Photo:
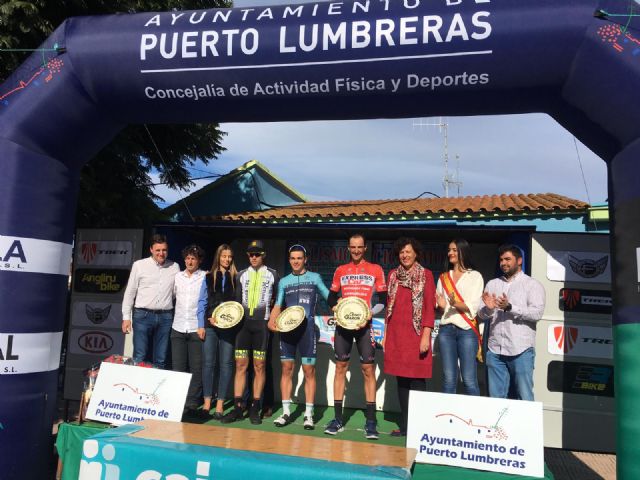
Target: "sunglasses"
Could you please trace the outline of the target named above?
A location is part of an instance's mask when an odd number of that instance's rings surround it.
[[[248,252],[248,256],[252,258],[255,257],[260,257],[264,254],[263,253],[257,252]]]

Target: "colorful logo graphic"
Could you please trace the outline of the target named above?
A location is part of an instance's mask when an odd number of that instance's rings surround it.
[[[138,387],[133,386],[126,383],[119,383],[112,385],[123,392],[127,392],[132,394],[137,397],[137,400],[141,401],[145,404],[152,405],[156,405],[160,404],[161,399],[157,393],[161,386],[165,383],[165,379],[162,379],[155,388],[153,392],[145,392],[141,391]]]
[[[482,424],[478,424],[473,421],[473,419],[465,419],[453,413],[443,413],[435,415],[435,418],[447,419],[450,424],[460,423],[472,430],[476,430],[476,433],[484,438],[505,441],[508,439],[508,434],[499,424],[502,419],[508,413],[508,408],[504,407],[500,412],[496,421],[492,425]]]
[[[565,309],[569,310],[573,310],[577,306],[580,301],[580,290],[562,289],[562,298],[564,303]]]
[[[584,278],[594,278],[604,273],[608,264],[608,255],[598,260],[586,259],[579,259],[569,254],[569,263],[573,272]]]
[[[554,338],[558,347],[565,353],[567,353],[572,350],[578,338],[578,328],[574,327],[556,326],[553,329]]]
[[[39,69],[29,78],[25,80],[20,80],[14,88],[5,93],[0,95],[0,104],[9,105],[9,97],[31,86],[38,87],[42,85],[42,79],[46,85],[53,79],[54,75],[59,73],[64,65],[64,62],[59,58],[55,58],[48,61],[44,66]]]
[[[623,30],[621,26],[613,24],[608,24],[598,28],[597,33],[603,42],[609,43],[618,53],[629,52],[632,56],[636,56],[640,55],[640,41],[631,34],[628,29]]]

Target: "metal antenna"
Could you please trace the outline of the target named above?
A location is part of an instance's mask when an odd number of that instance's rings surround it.
[[[444,149],[443,153],[444,167],[444,175],[443,179],[444,195],[445,198],[449,197],[449,185],[456,185],[458,190],[458,197],[460,194],[460,188],[463,184],[459,180],[459,163],[458,161],[457,172],[455,177],[449,174],[448,134],[448,123],[446,118],[440,117],[437,122],[429,123],[421,119],[413,122],[413,127],[420,127],[418,128],[433,126],[438,127],[444,138]],[[459,157],[457,154],[456,156],[457,160]]]

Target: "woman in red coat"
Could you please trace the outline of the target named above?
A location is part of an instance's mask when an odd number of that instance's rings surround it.
[[[432,378],[431,332],[434,325],[435,285],[432,272],[421,266],[417,260],[422,252],[420,243],[412,238],[401,238],[395,242],[394,250],[399,259],[400,265],[389,273],[388,288],[388,302],[385,331],[383,342],[384,354],[384,372],[397,377],[399,399],[401,410],[399,429],[392,431],[391,436],[406,436],[409,390],[426,391],[426,378]]]

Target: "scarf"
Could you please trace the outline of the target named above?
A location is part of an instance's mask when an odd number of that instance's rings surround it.
[[[422,312],[425,281],[424,268],[416,261],[412,267],[408,270],[401,266],[397,268],[390,273],[388,289],[388,299],[387,320],[391,317],[396,297],[398,286],[402,286],[410,289],[413,309],[412,322],[417,335],[421,335]]]

